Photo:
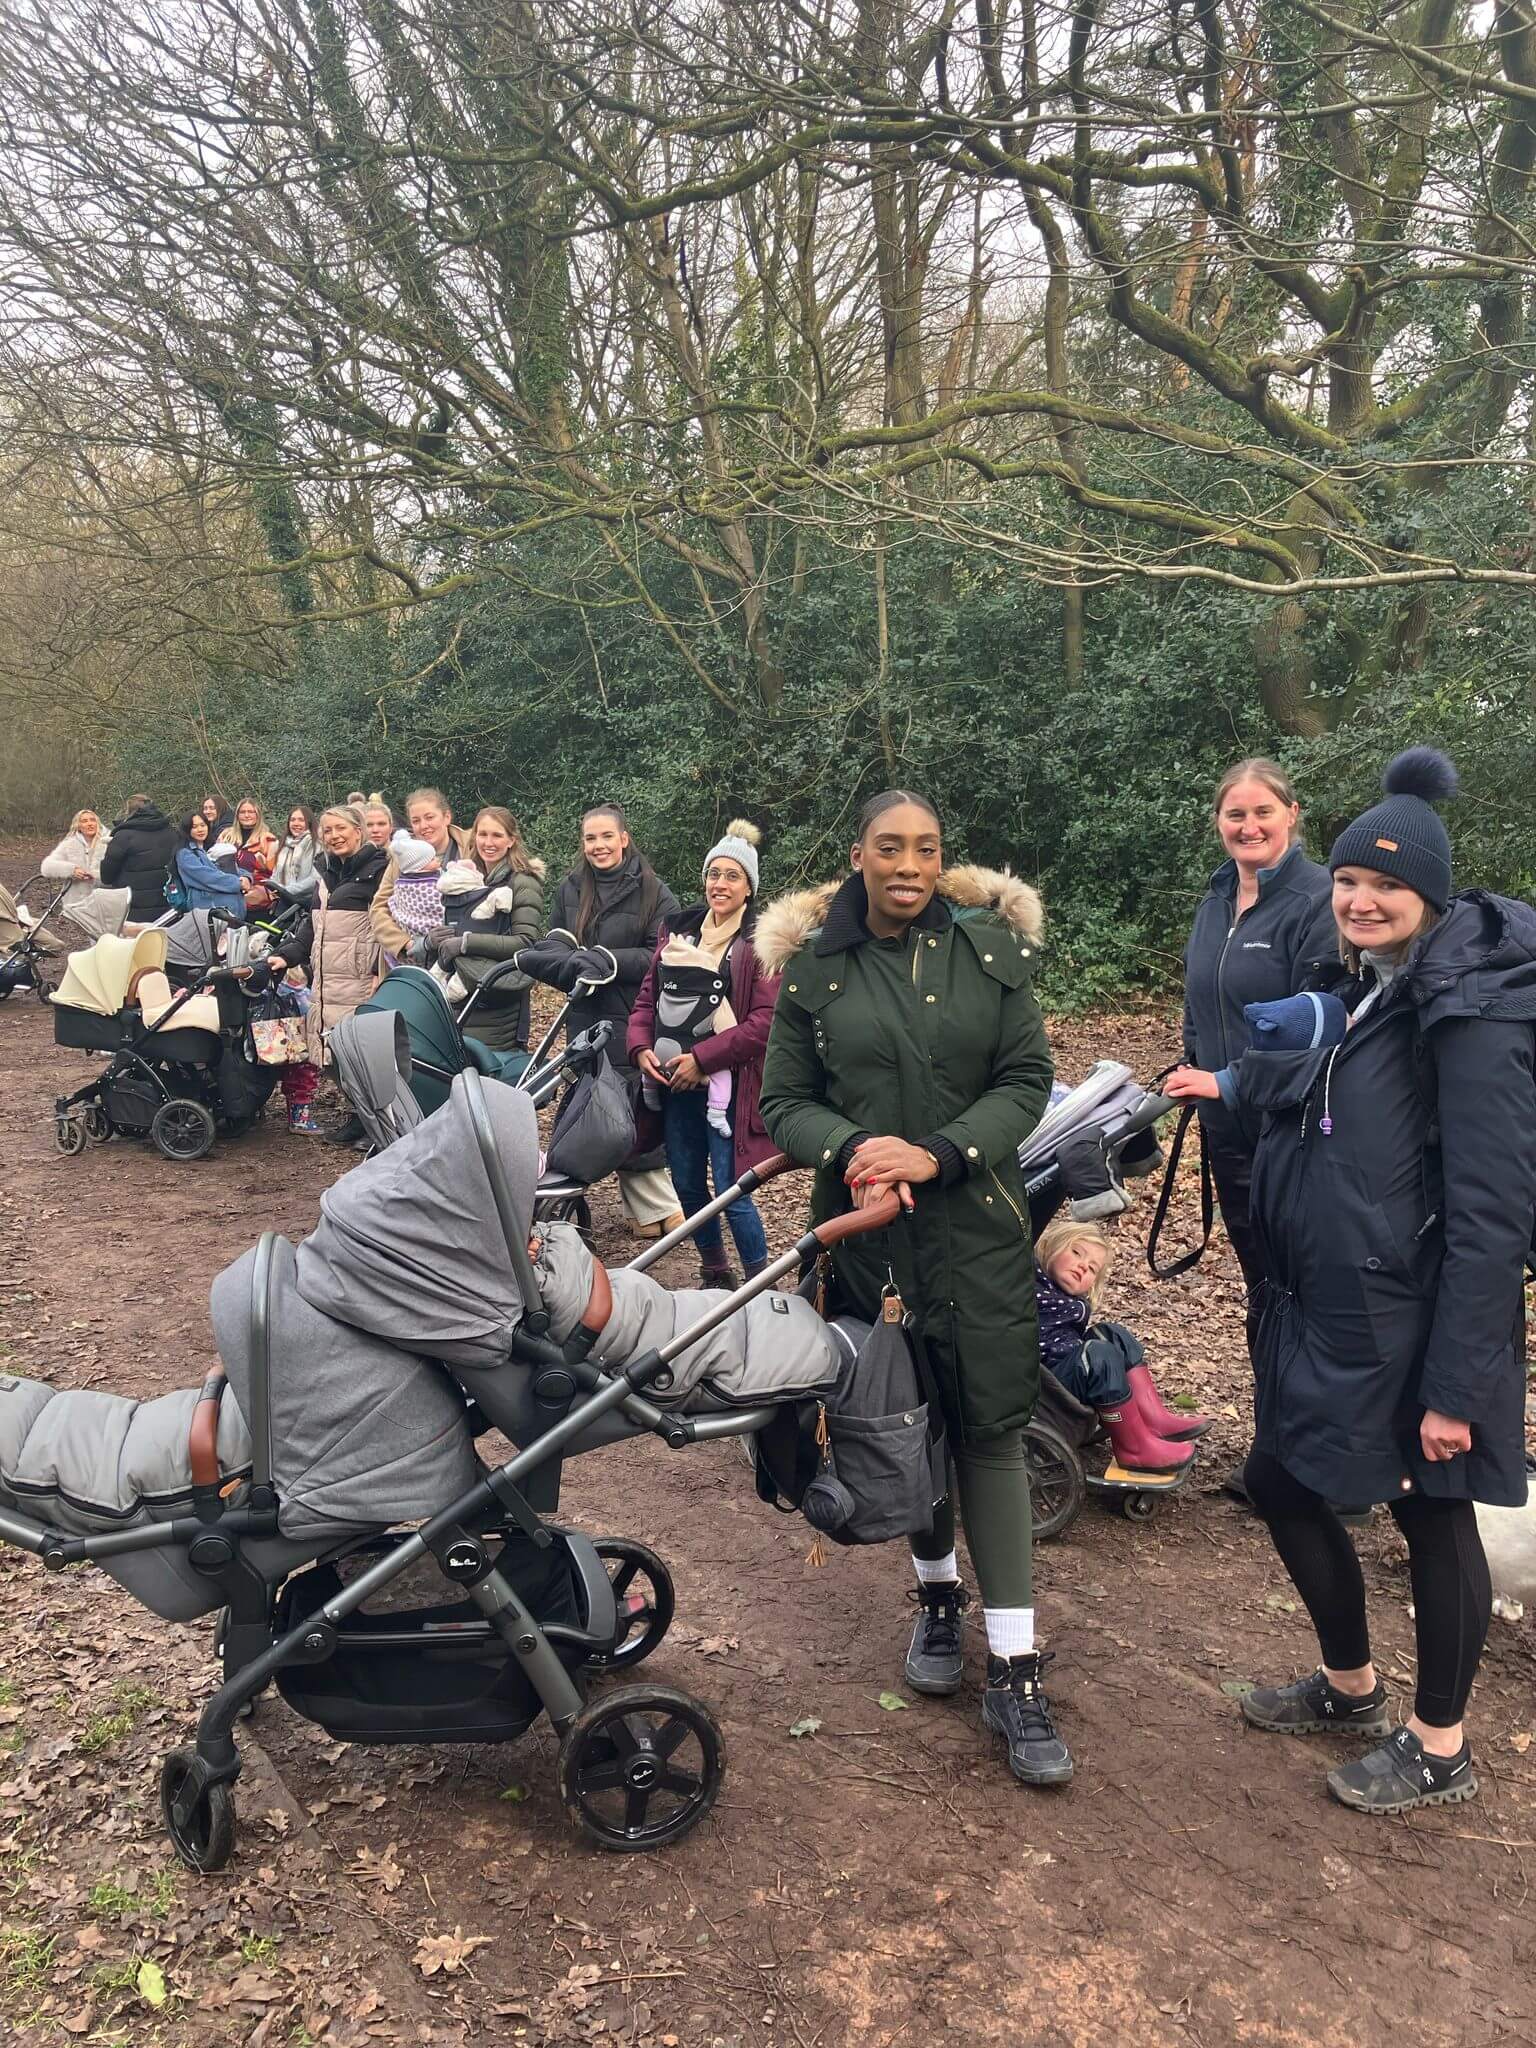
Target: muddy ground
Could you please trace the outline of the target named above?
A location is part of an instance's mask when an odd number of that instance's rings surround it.
[[[0,2023],[16,2041],[84,2040],[156,2048],[420,2042],[623,2043],[632,2048],[913,2048],[947,2036],[1007,2044],[1536,2043],[1536,1926],[1527,1885],[1536,1844],[1536,1670],[1529,1627],[1498,1624],[1473,1707],[1481,1801],[1396,1822],[1353,1817],[1327,1801],[1321,1777],[1335,1750],[1243,1733],[1233,1694],[1244,1682],[1308,1668],[1316,1653],[1264,1533],[1216,1490],[1243,1441],[1246,1376],[1236,1264],[1219,1244],[1191,1279],[1157,1287],[1139,1262],[1146,1206],[1128,1218],[1111,1304],[1144,1338],[1162,1381],[1220,1415],[1193,1484],[1149,1522],[1130,1524],[1091,1501],[1068,1537],[1039,1551],[1036,1589],[1060,1722],[1079,1764],[1069,1789],[1033,1794],[1012,1784],[976,1720],[976,1699],[881,1705],[899,1683],[908,1618],[902,1557],[891,1547],[808,1562],[809,1530],[759,1507],[738,1448],[631,1442],[573,1464],[563,1507],[578,1526],[653,1542],[677,1576],[679,1619],[641,1676],[697,1692],[717,1713],[730,1751],[726,1787],[710,1821],[674,1851],[614,1858],[586,1845],[558,1803],[548,1730],[501,1749],[343,1748],[272,1699],[242,1731],[239,1848],[228,1872],[199,1880],[177,1866],[159,1834],[154,1774],[215,1682],[208,1625],[164,1625],[89,1567],[49,1576],[20,1552],[0,1551]],[[144,1395],[199,1381],[209,1359],[208,1282],[265,1227],[302,1236],[325,1186],[354,1159],[265,1124],[190,1168],[119,1142],[68,1160],[54,1151],[49,1106],[91,1067],[52,1044],[49,1016],[24,996],[0,1007],[0,1370]],[[1360,1533],[1381,1661],[1404,1700],[1412,1661],[1404,1555],[1389,1523]],[[1114,1053],[1150,1075],[1174,1050],[1167,1019],[1143,1016],[1058,1025],[1053,1036],[1064,1075]],[[610,1187],[595,1200],[598,1241],[613,1264],[634,1253]],[[777,1243],[793,1233],[801,1190],[787,1186],[768,1207]]]

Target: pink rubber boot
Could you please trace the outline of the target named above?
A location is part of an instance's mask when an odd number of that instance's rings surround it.
[[[1169,1408],[1162,1398],[1148,1368],[1143,1365],[1128,1369],[1127,1376],[1132,1402],[1151,1430],[1168,1442],[1189,1443],[1202,1436],[1214,1426],[1212,1418],[1196,1412],[1183,1413]]]
[[[1155,1433],[1138,1410],[1132,1399],[1119,1406],[1098,1409],[1097,1414],[1109,1437],[1115,1462],[1128,1471],[1163,1474],[1180,1472],[1196,1456],[1193,1445],[1171,1443]]]

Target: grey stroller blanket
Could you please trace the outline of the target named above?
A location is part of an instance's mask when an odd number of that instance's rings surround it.
[[[839,1377],[839,1354],[829,1329],[806,1300],[771,1291],[757,1297],[676,1358],[672,1365],[673,1385],[668,1391],[653,1390],[657,1404],[690,1408],[763,1406],[827,1392]],[[615,1364],[626,1363],[650,1348],[662,1346],[719,1307],[718,1292],[667,1289],[644,1274],[619,1269],[610,1273],[614,1307],[594,1346],[594,1357]],[[562,1341],[577,1324],[591,1294],[594,1259],[576,1226],[566,1224],[542,1225],[542,1246],[535,1268],[555,1341]]]

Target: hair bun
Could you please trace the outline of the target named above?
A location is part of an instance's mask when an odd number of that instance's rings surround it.
[[[1433,804],[1455,796],[1459,783],[1457,770],[1446,754],[1434,748],[1424,746],[1409,749],[1395,757],[1388,765],[1383,774],[1383,788],[1388,795],[1411,795]]]
[[[737,838],[756,848],[761,842],[762,836],[760,828],[749,820],[738,818],[730,821],[726,826],[725,837]]]

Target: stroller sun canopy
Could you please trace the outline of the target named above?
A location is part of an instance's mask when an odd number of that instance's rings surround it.
[[[382,1150],[422,1122],[424,1114],[411,1089],[413,1059],[408,1026],[399,1012],[356,1012],[335,1024],[328,1041],[337,1080],[374,1145]]]
[[[134,974],[143,971],[160,971],[165,967],[167,951],[166,933],[160,929],[148,929],[131,939],[105,934],[90,947],[70,954],[61,985],[51,998],[59,1006],[80,1009],[103,1016],[115,1015],[123,1009]]]
[[[453,1014],[442,989],[429,973],[421,969],[407,966],[393,969],[360,1009],[364,1014],[391,1009],[405,1020],[414,1056],[453,1076],[469,1064]]]
[[[474,1132],[465,1077],[458,1077],[445,1106],[350,1172],[321,1197],[321,1221],[297,1251],[298,1288],[306,1301],[326,1315],[388,1343],[454,1365],[488,1369],[505,1363],[526,1305],[509,1256],[493,1187]],[[527,1093],[487,1080],[482,1094],[511,1203],[512,1226],[525,1242],[532,1224],[539,1161],[536,1111]]]

